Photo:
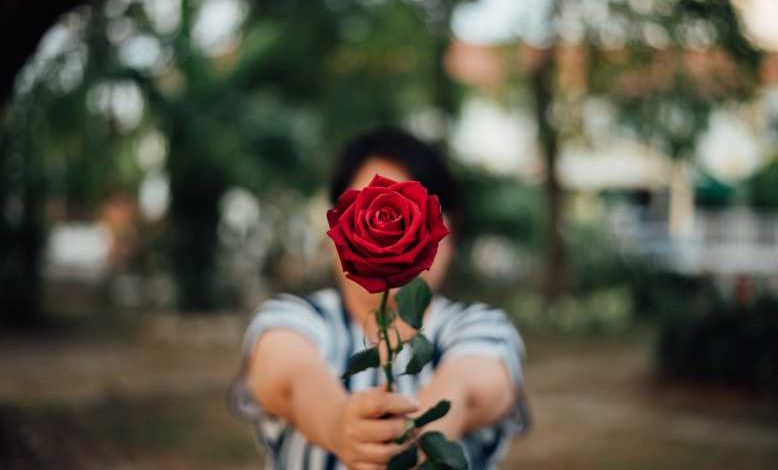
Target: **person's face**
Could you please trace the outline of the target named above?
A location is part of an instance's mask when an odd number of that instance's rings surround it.
[[[356,189],[361,189],[368,185],[373,178],[377,174],[396,181],[402,181],[412,179],[404,166],[394,162],[377,156],[366,160],[355,174],[349,187]],[[450,234],[439,243],[437,254],[429,271],[422,272],[420,276],[435,290],[439,287],[443,280],[453,254],[453,244]],[[367,293],[363,288],[346,277],[343,271],[338,257],[333,245],[331,243],[334,267],[339,285],[345,289],[358,289]],[[450,226],[446,220],[450,230]]]

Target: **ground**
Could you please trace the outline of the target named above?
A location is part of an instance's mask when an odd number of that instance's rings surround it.
[[[225,391],[238,369],[241,328],[246,320],[235,316],[184,319],[166,314],[143,320],[123,334],[75,333],[4,337],[0,347],[0,468],[168,468],[172,469],[257,468],[262,466],[249,427],[231,415],[225,404]],[[534,423],[530,434],[515,440],[501,468],[585,469],[658,468],[752,469],[773,468],[778,459],[778,407],[773,400],[745,391],[663,382],[653,374],[650,331],[621,336],[579,338],[527,335],[529,359],[526,374]]]

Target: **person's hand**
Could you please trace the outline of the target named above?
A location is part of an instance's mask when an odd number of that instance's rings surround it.
[[[394,444],[392,440],[403,434],[405,423],[404,415],[418,410],[418,403],[413,398],[394,393],[387,393],[383,387],[378,387],[350,395],[341,402],[337,420],[333,423],[330,448],[344,465],[353,470],[376,470],[385,468],[392,456],[404,449],[405,445]]]

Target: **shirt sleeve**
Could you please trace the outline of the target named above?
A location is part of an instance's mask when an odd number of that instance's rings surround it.
[[[460,356],[481,356],[497,358],[502,362],[508,373],[512,382],[516,396],[513,407],[505,420],[501,423],[510,434],[522,433],[528,429],[530,419],[524,380],[524,365],[526,354],[524,343],[516,328],[502,310],[491,308],[483,304],[475,304],[466,308],[462,308],[451,314],[449,319],[441,329],[438,341],[442,361]]]
[[[327,357],[330,345],[330,336],[323,314],[315,305],[304,299],[293,295],[282,294],[261,304],[247,328],[243,340],[241,369],[231,388],[229,395],[230,404],[236,414],[240,417],[252,420],[272,417],[265,413],[258,401],[251,395],[247,382],[247,377],[251,355],[257,342],[264,333],[273,330],[288,330],[299,334],[312,342],[323,357]]]
[[[247,328],[243,343],[243,354],[244,358],[251,355],[257,341],[265,332],[276,329],[285,329],[298,333],[313,343],[322,354],[326,356],[329,344],[329,336],[323,314],[308,301],[296,296],[283,294],[265,302],[258,308],[257,312]]]

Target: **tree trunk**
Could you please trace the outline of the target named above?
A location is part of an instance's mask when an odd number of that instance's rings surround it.
[[[43,245],[45,240],[44,205],[46,187],[43,172],[41,154],[32,141],[33,137],[23,137],[21,142],[11,142],[11,130],[4,130],[0,138],[0,204],[7,204],[11,201],[19,200],[20,210],[19,219],[5,214],[0,214],[0,286],[0,324],[16,327],[33,325],[41,321],[41,307],[43,283],[41,278]],[[28,111],[23,119],[25,128],[20,134],[27,136],[31,112]],[[11,169],[18,165],[21,170],[19,179],[14,178]]]
[[[446,69],[445,61],[451,42],[451,31],[450,26],[454,3],[446,3],[440,8],[445,8],[438,18],[430,24],[430,28],[434,43],[434,60],[432,78],[432,99],[433,105],[440,114],[440,119],[437,139],[437,143],[442,149],[446,150],[449,144],[449,132],[448,125],[457,108],[457,103],[453,81]]]
[[[543,292],[548,302],[553,301],[566,291],[568,282],[568,269],[565,245],[562,233],[564,224],[562,208],[564,195],[557,173],[558,147],[558,133],[551,115],[554,90],[555,49],[553,46],[542,51],[538,62],[533,70],[531,83],[535,101],[535,109],[540,147],[545,165],[546,176],[544,187],[548,212],[546,264],[543,275]]]

